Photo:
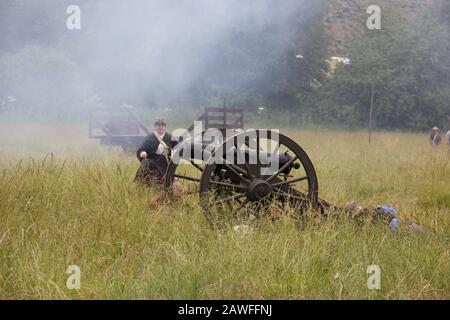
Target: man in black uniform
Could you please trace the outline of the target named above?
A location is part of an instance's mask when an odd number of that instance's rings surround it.
[[[141,165],[136,174],[135,180],[149,186],[153,186],[162,189],[164,182],[165,173],[170,159],[171,151],[177,143],[176,141],[172,141],[172,137],[170,133],[166,132],[166,122],[162,119],[155,120],[154,127],[155,131],[147,136],[142,142],[136,153],[137,157],[141,164]]]

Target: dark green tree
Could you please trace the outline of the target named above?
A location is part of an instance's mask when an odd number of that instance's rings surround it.
[[[332,121],[362,127],[367,123],[370,132],[372,125],[372,118],[379,128],[395,128],[426,129],[434,125],[442,124],[449,106],[450,97],[449,93],[450,83],[448,27],[436,12],[435,8],[420,14],[406,15],[404,10],[395,3],[380,1],[382,9],[382,30],[366,30],[349,45],[349,54],[352,65],[339,67],[333,76],[321,89],[318,93],[322,105],[317,114],[318,120]]]

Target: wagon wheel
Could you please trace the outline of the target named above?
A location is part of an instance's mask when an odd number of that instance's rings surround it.
[[[176,181],[181,184],[183,198],[184,200],[192,194],[198,194],[201,176],[205,167],[205,161],[193,158],[183,154],[182,148],[195,139],[195,137],[190,137],[189,139],[181,143],[174,149],[165,174],[165,186],[166,190],[169,190],[175,180]],[[204,134],[208,131],[203,131],[200,136],[200,141],[203,141]]]
[[[199,193],[199,185],[202,172],[204,168],[204,164],[198,162],[193,160],[188,161],[184,160],[181,164],[176,164],[170,160],[166,173],[165,178],[165,187],[168,191],[172,185],[175,180],[181,185],[182,191],[183,196],[187,196]]]
[[[299,213],[303,212],[310,207],[317,207],[318,191],[318,182],[313,164],[302,148],[290,138],[271,130],[249,130],[229,138],[216,149],[206,163],[200,181],[200,199],[202,208],[210,223],[215,226],[227,220],[270,214],[273,209],[280,206],[291,206],[296,208]],[[218,169],[225,174],[223,181],[217,181],[217,175]],[[219,191],[227,190],[224,196]],[[264,154],[268,155],[264,159]]]
[[[172,159],[169,163],[165,176],[165,186],[166,190],[170,190],[171,185],[176,181],[181,185],[183,197],[199,193],[199,186],[201,175],[204,169],[204,164],[193,159],[183,159],[181,163],[175,163]]]

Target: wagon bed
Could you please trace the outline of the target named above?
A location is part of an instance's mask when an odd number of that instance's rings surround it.
[[[137,118],[130,107],[123,107],[119,108],[97,108],[91,111],[89,122],[89,139],[98,139],[102,145],[116,146],[120,146],[126,151],[131,151],[136,150],[143,138],[150,134],[150,130]]]

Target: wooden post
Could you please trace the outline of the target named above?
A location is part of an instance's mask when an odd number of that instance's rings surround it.
[[[224,129],[228,128],[227,127],[227,109],[226,111],[227,105],[227,99],[228,98],[224,97],[223,110],[224,112],[223,117]]]
[[[371,92],[371,97],[369,113],[369,144],[371,144],[372,127],[373,119],[373,111],[374,103],[375,89],[375,85],[376,84],[372,83]]]

